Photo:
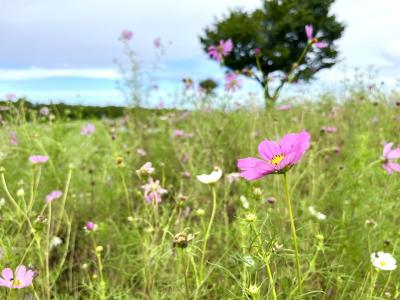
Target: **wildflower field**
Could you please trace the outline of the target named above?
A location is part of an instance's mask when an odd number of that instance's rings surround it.
[[[0,262],[3,269],[0,284],[10,288],[0,289],[0,299],[398,299],[400,291],[396,259],[399,253],[399,166],[395,163],[399,155],[399,111],[391,97],[363,91],[353,94],[337,103],[327,96],[314,101],[266,111],[250,107],[228,111],[222,109],[181,111],[175,110],[126,111],[125,117],[116,119],[71,120],[50,110],[48,116],[10,105],[2,121],[0,178],[1,214]]]

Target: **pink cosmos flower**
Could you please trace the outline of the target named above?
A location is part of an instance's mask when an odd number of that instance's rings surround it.
[[[326,133],[333,133],[337,132],[337,128],[336,127],[324,126],[322,128],[321,126],[321,131],[325,132]]]
[[[185,90],[187,90],[193,88],[194,84],[194,81],[190,78],[183,78],[182,81],[183,81]]]
[[[161,39],[162,38],[158,37],[156,38],[155,38],[153,43],[155,48],[160,48],[162,44],[161,43]]]
[[[95,231],[96,231],[98,226],[96,226],[98,225],[92,222],[93,221],[88,221],[85,225],[84,229],[88,232]]]
[[[140,176],[147,176],[154,173],[155,172],[155,168],[153,167],[151,162],[146,162],[140,169],[136,170],[136,173]]]
[[[46,163],[49,159],[49,157],[48,156],[40,155],[32,155],[29,157],[29,161],[33,164],[37,164]]]
[[[153,178],[149,177],[148,182],[147,184],[142,186],[144,190],[144,195],[145,199],[148,203],[157,202],[161,202],[162,198],[161,199],[162,195],[167,193],[169,192],[165,189],[161,188],[159,180],[154,181]]]
[[[263,177],[269,174],[277,174],[284,173],[294,165],[298,163],[301,158],[310,146],[310,134],[304,130],[299,133],[286,134],[278,143],[274,141],[265,140],[258,145],[258,152],[262,159],[250,157],[237,160],[237,165],[241,172],[241,176],[248,180],[255,180]]]
[[[254,54],[257,56],[259,56],[261,53],[261,49],[259,48],[255,48],[254,50]]]
[[[193,137],[193,134],[191,133],[187,133],[184,131],[179,129],[175,129],[174,132],[174,136],[176,137],[191,138]]]
[[[316,38],[313,35],[313,26],[309,24],[305,26],[306,35],[309,42],[310,43],[314,45],[320,49],[325,48],[329,45],[325,42],[321,42]]]
[[[384,145],[382,163],[383,161],[382,167],[390,174],[394,172],[392,171],[400,172],[400,165],[396,163],[393,162],[394,159],[400,158],[400,148],[392,149],[393,143],[387,143]]]
[[[29,269],[28,271],[24,265],[20,265],[16,268],[15,275],[14,277],[13,271],[9,268],[6,268],[2,270],[2,277],[0,277],[0,286],[11,288],[19,289],[27,287],[31,285],[34,275],[34,271],[33,271]]]
[[[47,107],[42,107],[39,111],[40,114],[44,116],[48,116],[50,112],[49,108]]]
[[[5,100],[8,101],[13,101],[17,99],[17,98],[16,94],[12,93],[7,94],[5,96]]]
[[[51,193],[46,196],[46,202],[49,203],[61,197],[62,196],[62,192],[58,190],[54,190],[56,191],[52,191]]]
[[[267,202],[270,204],[274,204],[276,202],[276,198],[272,196],[271,196],[267,198]]]
[[[210,56],[210,57],[214,59],[220,63],[222,62],[224,57],[225,57],[232,51],[233,47],[233,43],[231,39],[229,39],[225,41],[221,39],[218,46],[213,45],[208,48],[208,53]]]
[[[94,127],[96,126],[90,123],[88,123],[83,126],[82,125],[81,131],[81,135],[85,135],[86,136],[94,134],[96,128]]]
[[[131,40],[133,36],[133,32],[129,30],[123,30],[121,34],[121,39],[126,41],[130,41]]]
[[[147,155],[146,151],[144,149],[140,148],[137,149],[137,153],[139,156],[143,156],[142,157]]]
[[[19,145],[18,144],[18,142],[17,138],[16,133],[15,131],[11,131],[10,133],[9,131],[9,141],[10,145],[15,146]]]
[[[225,86],[225,90],[227,91],[231,91],[233,92],[241,88],[242,86],[242,82],[239,78],[236,73],[228,73],[225,77],[225,82],[226,80]]]
[[[183,171],[185,172],[181,172],[181,176],[184,178],[190,178],[191,177],[191,173],[187,171]]]
[[[290,104],[286,104],[284,105],[280,105],[275,107],[275,110],[280,110],[280,111],[284,110],[288,110],[292,108],[292,105]]]

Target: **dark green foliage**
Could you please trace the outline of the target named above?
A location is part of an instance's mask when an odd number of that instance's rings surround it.
[[[204,90],[207,95],[211,95],[217,87],[218,86],[217,82],[212,79],[204,79],[206,80],[202,80],[199,84],[200,87]]]

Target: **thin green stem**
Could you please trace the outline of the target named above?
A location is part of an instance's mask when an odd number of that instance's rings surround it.
[[[298,293],[302,294],[301,293],[302,289],[302,282],[300,266],[300,261],[298,248],[297,243],[297,238],[296,231],[293,214],[290,196],[288,182],[287,174],[285,173],[284,172],[285,190],[288,208],[292,234],[293,238],[293,244],[295,252],[296,262],[297,279],[298,283]]]
[[[266,270],[269,280],[270,287],[272,291],[273,297],[274,300],[277,300],[277,296],[275,288],[275,285],[269,262],[270,260],[270,255],[266,255],[262,245],[262,241],[261,236],[256,229],[254,223],[251,223],[251,227],[254,232],[255,233],[258,240],[258,248],[259,254],[263,260],[265,265]]]
[[[51,227],[52,211],[51,207],[52,207],[51,201],[50,200],[48,207],[48,218],[47,222],[48,222],[46,237],[46,254],[45,258],[46,270],[46,288],[47,298],[49,299],[51,298],[50,291],[50,268],[49,264],[50,250]]]
[[[215,186],[211,186],[212,191],[213,203],[211,216],[204,239],[202,250],[199,274],[200,278],[199,282],[201,283],[202,279],[203,279],[205,254],[206,252],[207,244],[210,233],[214,219],[216,210],[216,193]]]
[[[56,235],[59,232],[62,222],[63,215],[64,213],[67,196],[68,196],[69,188],[72,176],[72,167],[70,167],[68,173],[63,194],[60,212],[57,219],[58,221],[55,232]]]
[[[130,212],[128,213],[133,213],[133,209],[131,203],[129,195],[129,191],[127,185],[125,177],[122,171],[120,171],[121,181],[122,181],[125,197],[128,211]]]

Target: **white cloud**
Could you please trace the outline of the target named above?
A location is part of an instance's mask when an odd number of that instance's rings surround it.
[[[83,78],[106,79],[118,79],[119,75],[116,70],[110,69],[55,69],[33,68],[26,69],[0,69],[0,80],[28,80],[41,79],[63,77]]]

